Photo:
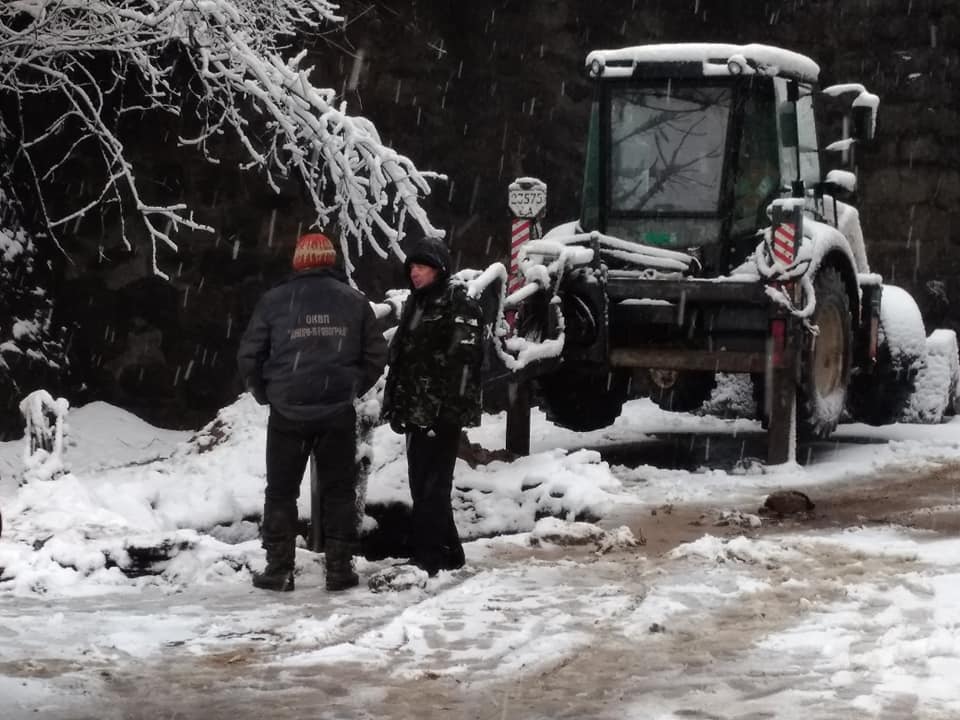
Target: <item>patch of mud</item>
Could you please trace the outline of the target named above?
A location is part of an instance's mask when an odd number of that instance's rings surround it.
[[[46,679],[57,677],[69,673],[74,673],[88,669],[89,667],[76,661],[57,658],[37,658],[29,660],[13,661],[0,663],[0,676]]]
[[[806,490],[816,506],[806,519],[786,517],[766,527],[774,530],[806,528],[839,528],[865,525],[894,524],[918,529],[931,530],[949,536],[960,536],[960,464],[950,463],[934,469],[917,472],[906,469],[889,472],[867,480],[826,485]]]
[[[873,525],[899,525],[915,529],[930,530],[949,536],[960,536],[960,463],[947,463],[932,470],[914,471],[906,468],[887,472],[873,477],[803,488],[815,506],[808,512],[778,516],[763,512],[761,497],[755,506],[732,507],[703,504],[670,504],[651,509],[626,506],[615,511],[602,521],[604,527],[625,524],[635,533],[642,532],[647,539],[649,554],[658,554],[707,534],[723,537],[745,534],[751,537],[809,529],[835,529]],[[739,514],[745,517],[757,514],[761,516],[761,524],[729,522],[729,516]]]

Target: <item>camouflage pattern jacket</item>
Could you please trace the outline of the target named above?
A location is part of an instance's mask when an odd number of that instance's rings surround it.
[[[479,426],[481,413],[481,378],[483,315],[480,303],[468,297],[465,286],[442,280],[422,290],[412,292],[404,306],[397,329],[389,348],[388,361],[389,367],[384,396],[383,416],[398,433],[415,427],[434,427],[440,423],[462,426]]]

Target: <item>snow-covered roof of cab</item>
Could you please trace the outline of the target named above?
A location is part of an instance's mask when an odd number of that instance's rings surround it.
[[[613,50],[595,50],[587,55],[586,65],[591,76],[609,78],[636,77],[688,77],[751,74],[778,76],[804,81],[815,82],[819,74],[819,66],[808,57],[786,49],[760,44],[739,45],[707,43],[681,43],[644,45]]]

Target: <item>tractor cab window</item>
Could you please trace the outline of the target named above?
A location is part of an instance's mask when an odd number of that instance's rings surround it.
[[[771,93],[763,93],[759,87],[748,93],[743,101],[740,144],[738,148],[734,194],[732,233],[736,235],[755,232],[759,227],[769,224],[765,216],[766,206],[780,194],[781,184],[778,161],[778,148],[775,99]]]
[[[813,103],[813,88],[810,84],[800,83],[799,96],[793,115],[778,112],[779,122],[796,122],[796,128],[779,128],[781,140],[780,152],[784,183],[788,184],[797,179],[802,179],[808,190],[821,181],[820,162]],[[788,101],[787,80],[777,77],[774,82],[778,107],[783,107]],[[788,143],[783,138],[791,138]]]
[[[645,87],[628,86],[612,88],[610,99],[610,160],[608,189],[610,214],[660,215],[717,213],[719,204],[724,155],[732,92],[730,86],[710,85],[694,85],[666,81]]]

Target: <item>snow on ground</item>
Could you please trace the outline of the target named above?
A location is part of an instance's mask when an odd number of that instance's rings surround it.
[[[766,448],[759,424],[752,420],[690,415],[663,411],[646,399],[628,402],[621,417],[610,427],[587,433],[578,433],[552,426],[538,410],[534,410],[530,449],[535,455],[556,448],[614,449],[629,445],[633,454],[642,457],[644,444],[656,445],[658,435],[679,434],[672,459],[693,469],[663,467],[643,464],[628,468],[613,468],[611,474],[624,483],[627,501],[653,504],[666,502],[683,503],[723,500],[734,503],[755,499],[783,487],[798,489],[841,480],[869,477],[871,473],[901,463],[917,468],[960,457],[960,419],[937,425],[896,424],[877,428],[857,423],[841,425],[830,440],[810,444],[800,454],[800,464],[766,466],[761,459]],[[503,448],[505,416],[485,417],[482,427],[470,432],[470,439],[489,448]],[[718,435],[743,439],[736,457],[721,457],[713,443]],[[718,464],[729,466],[725,469],[717,469]]]
[[[660,555],[651,555],[616,528],[595,534],[576,518],[619,517],[628,506],[644,516],[662,504],[705,503],[720,507],[757,506],[771,490],[865,479],[896,467],[911,471],[960,457],[960,419],[934,426],[842,427],[833,441],[811,445],[803,464],[768,467],[754,458],[763,442],[756,422],[666,413],[645,400],[631,402],[613,427],[582,435],[554,427],[534,412],[531,457],[476,467],[457,464],[457,521],[468,542],[466,569],[432,578],[424,589],[375,594],[363,589],[335,595],[323,592],[322,557],[299,550],[297,592],[275,596],[249,587],[250,567],[263,563],[254,521],[262,503],[264,410],[243,396],[199,435],[155,430],[113,407],[97,404],[70,411],[69,475],[17,487],[21,443],[0,443],[0,508],[5,519],[0,548],[0,682],[5,718],[130,717],[231,717],[269,690],[298,718],[313,702],[331,717],[401,717],[436,702],[499,717],[714,717],[955,717],[960,715],[960,692],[953,681],[960,666],[960,540],[898,528],[826,530],[755,537],[711,532]],[[375,503],[408,502],[400,437],[379,427],[368,494]],[[490,449],[503,446],[504,417],[490,415],[469,437]],[[138,554],[159,546],[170,557],[150,567],[154,573],[132,578]],[[637,445],[643,464],[618,465],[618,450]],[[357,561],[364,580],[392,561]],[[668,468],[655,461],[666,453],[683,456]]]
[[[245,571],[260,557],[255,521],[263,504],[266,410],[244,394],[237,402],[221,411],[216,421],[192,438],[160,431],[152,440],[124,413],[104,419],[102,406],[85,413],[83,407],[68,418],[72,427],[85,428],[74,436],[67,459],[72,471],[54,481],[29,483],[17,488],[15,473],[5,472],[0,498],[5,527],[0,543],[0,590],[23,594],[85,594],[124,583],[124,571],[133,572],[150,548],[163,546],[174,558],[161,576],[137,580],[140,584],[160,582],[179,585],[205,581],[224,572]],[[633,502],[597,451],[552,448],[510,464],[497,462],[474,469],[458,463],[456,505],[462,533],[466,538],[530,530],[542,515],[603,517],[615,503]],[[373,435],[374,458],[368,489],[369,504],[410,503],[402,438],[383,425]],[[14,467],[22,451],[20,441],[0,445],[0,457],[7,468]],[[103,446],[113,436],[122,447],[119,464]],[[301,517],[309,517],[309,483],[299,497]],[[94,424],[104,435],[93,435]],[[168,456],[156,460],[158,451]]]
[[[707,537],[676,549],[671,555],[700,569],[698,579],[686,584],[667,577],[646,599],[637,612],[645,622],[654,618],[670,631],[662,633],[659,652],[677,652],[677,639],[689,634],[687,661],[695,667],[707,657],[715,662],[709,686],[704,685],[704,672],[686,670],[686,677],[676,677],[676,666],[653,661],[640,686],[645,690],[610,717],[729,717],[710,714],[717,708],[734,708],[744,716],[788,718],[814,717],[948,718],[960,715],[960,696],[953,678],[960,667],[960,643],[956,630],[960,617],[960,564],[957,539],[939,540],[924,534],[894,528],[782,536],[773,541]],[[719,620],[738,633],[732,643],[720,644],[718,635],[703,630]]]
[[[74,471],[88,474],[107,468],[147,462],[169,456],[178,445],[189,437],[192,433],[161,429],[152,426],[130,413],[100,401],[69,410],[68,420],[67,461]],[[7,496],[15,476],[22,468],[23,443],[19,441],[0,443],[0,492]]]

